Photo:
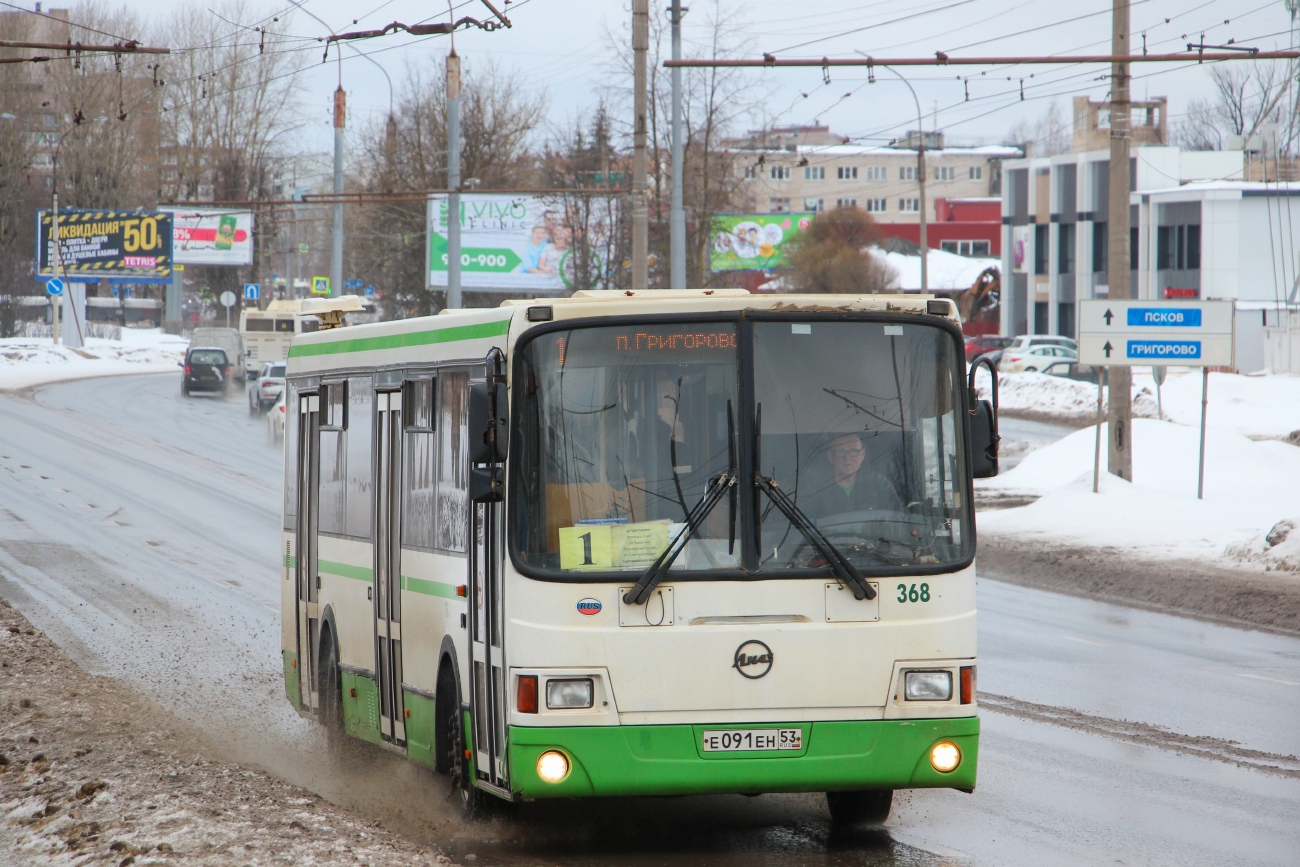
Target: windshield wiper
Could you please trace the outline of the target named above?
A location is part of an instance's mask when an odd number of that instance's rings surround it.
[[[641,576],[636,585],[624,595],[623,602],[632,605],[645,603],[652,591],[666,576],[672,565],[713,509],[736,484],[737,476],[733,469],[711,478],[703,496],[690,511],[686,517],[686,525]]]
[[[729,466],[727,470],[710,480],[702,497],[685,515],[686,526],[646,570],[636,584],[624,597],[625,604],[643,604],[653,590],[666,576],[672,565],[705,520],[724,495],[730,495],[729,530],[728,553],[734,553],[736,500],[735,487],[738,480],[734,422],[732,403],[728,400],[727,409]],[[679,497],[682,488],[678,485]]]
[[[863,578],[851,561],[831,543],[815,524],[779,486],[775,480],[757,473],[755,479],[755,486],[765,492],[792,525],[798,528],[827,561],[838,580],[849,588],[858,600],[876,598],[876,591]]]

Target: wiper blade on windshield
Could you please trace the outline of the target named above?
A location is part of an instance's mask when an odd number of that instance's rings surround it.
[[[720,474],[709,481],[705,493],[687,515],[685,527],[646,570],[633,588],[624,595],[623,600],[626,604],[643,604],[653,590],[666,576],[672,565],[713,509],[736,484],[738,478],[733,470]]]
[[[852,591],[856,599],[875,599],[876,591],[863,578],[851,561],[831,543],[815,524],[779,486],[774,479],[756,473],[755,485],[767,494],[776,506],[794,526],[800,530],[814,547],[825,557],[836,577]]]

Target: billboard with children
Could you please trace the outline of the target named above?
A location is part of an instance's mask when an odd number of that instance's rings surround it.
[[[745,270],[764,270],[782,267],[782,247],[798,234],[809,229],[814,213],[777,213],[772,214],[728,214],[714,216],[711,235],[710,266],[712,271]]]
[[[464,288],[492,288],[510,290],[559,291],[598,287],[611,259],[614,229],[613,205],[582,200],[579,207],[561,197],[500,194],[462,194],[460,211],[461,237],[461,283]],[[447,286],[448,242],[448,197],[431,196],[428,206],[428,244],[429,286]]]

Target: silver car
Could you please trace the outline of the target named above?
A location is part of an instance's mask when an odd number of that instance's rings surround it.
[[[285,389],[285,379],[286,361],[264,363],[248,390],[248,405],[250,417],[254,417],[264,412],[273,405]]]

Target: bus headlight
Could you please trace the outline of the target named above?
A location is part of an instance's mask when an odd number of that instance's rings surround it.
[[[911,701],[949,701],[952,696],[952,674],[948,671],[906,671],[905,676],[905,699]]]
[[[540,755],[537,762],[537,773],[542,781],[553,784],[561,782],[567,777],[570,768],[568,758],[561,752],[557,750],[547,750]]]
[[[547,681],[546,690],[547,709],[581,709],[593,707],[593,681],[590,677],[582,679],[552,679]]]
[[[948,773],[955,769],[961,762],[961,751],[954,743],[947,741],[942,741],[933,746],[930,752],[930,761],[934,769],[942,773]]]

